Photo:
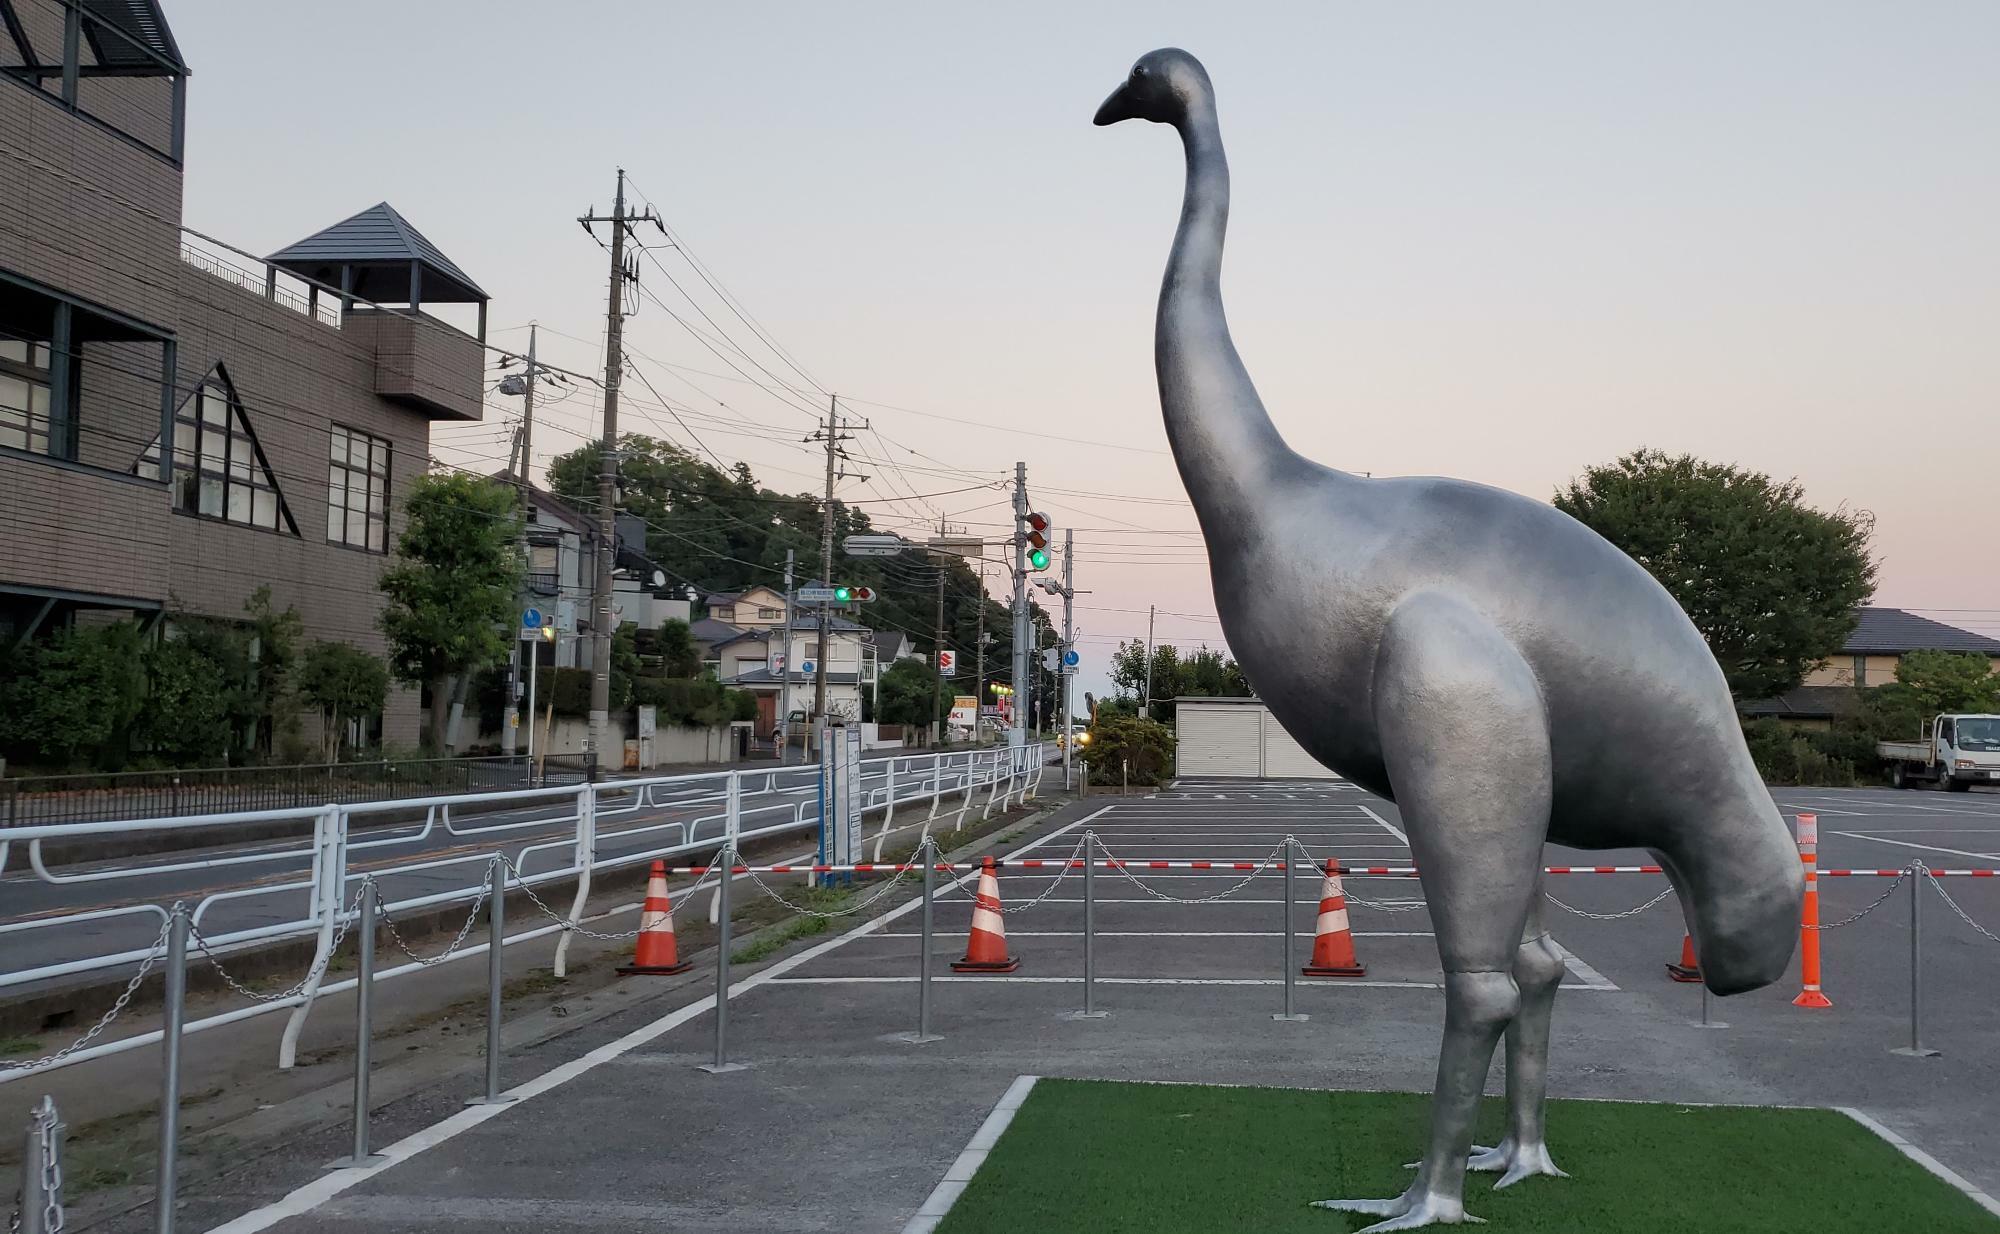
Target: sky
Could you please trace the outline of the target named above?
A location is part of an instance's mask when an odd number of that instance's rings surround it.
[[[1178,138],[1162,125],[1091,126],[1093,109],[1147,49],[1178,44],[1203,58],[1216,84],[1235,186],[1224,291],[1236,342],[1276,424],[1300,453],[1348,471],[1459,476],[1544,499],[1585,468],[1645,445],[1798,478],[1812,504],[1873,512],[1879,601],[2000,636],[1993,479],[2000,437],[2000,7],[1989,3],[1347,4],[526,3],[515,0],[166,0],[190,80],[186,223],[263,254],[385,198],[492,294],[492,341],[517,348],[537,321],[543,361],[600,373],[608,260],[576,218],[609,206],[620,165],[681,244],[649,253],[627,339],[651,392],[628,383],[624,425],[749,465],[773,489],[815,491],[823,457],[802,438],[828,390],[868,423],[840,492],[892,527],[949,524],[1005,535],[1004,479],[1025,459],[1035,504],[1074,535],[1084,685],[1103,691],[1107,654],[1158,606],[1161,641],[1221,644],[1204,557],[1162,430],[1151,364],[1152,310],[1182,191]],[[498,469],[519,401],[493,393],[483,425],[439,428],[432,449],[449,463]],[[597,403],[585,387],[537,411],[537,465],[591,433]]]

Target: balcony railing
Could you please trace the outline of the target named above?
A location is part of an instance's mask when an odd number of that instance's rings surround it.
[[[217,251],[218,246],[197,240],[184,230],[182,237],[181,258],[185,263],[300,314],[312,317],[330,327],[341,328],[340,301],[332,297],[315,300],[311,293],[293,290],[291,286],[271,278],[271,268],[266,266],[262,272],[252,270]],[[278,272],[278,279],[288,278],[282,272]]]

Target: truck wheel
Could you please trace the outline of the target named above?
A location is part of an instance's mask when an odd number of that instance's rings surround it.
[[[1944,781],[1947,790],[1953,792],[1968,792],[1972,786],[1971,782],[1952,778],[1947,771]]]
[[[1891,788],[1899,790],[1908,788],[1905,765],[1900,762],[1892,764],[1889,777]]]

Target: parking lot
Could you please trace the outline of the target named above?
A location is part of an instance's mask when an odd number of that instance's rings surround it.
[[[255,1209],[231,1230],[584,1229],[630,1224],[729,1231],[903,1229],[1013,1079],[1021,1074],[1424,1091],[1432,1079],[1442,1004],[1427,915],[1414,880],[1352,878],[1350,909],[1365,979],[1300,983],[1301,1022],[1281,1022],[1283,877],[1214,870],[1098,872],[1095,883],[1099,1020],[1074,1018],[1082,997],[1082,876],[1014,869],[1001,879],[1016,975],[957,976],[944,968],[965,949],[970,883],[938,901],[932,1043],[911,1045],[897,1036],[917,1026],[917,903],[742,973],[731,990],[729,1055],[746,1070],[705,1075],[714,1024],[698,984],[603,1028],[507,1055],[506,1077],[527,1101],[461,1111],[455,1094],[410,1098],[378,1114],[387,1166],[321,1177],[337,1135],[240,1175],[229,1193],[190,1200],[211,1221]],[[1925,893],[1926,1039],[1944,1055],[1921,1060],[1888,1053],[1908,1035],[1909,911],[1907,883],[1865,917],[1824,935],[1830,1011],[1792,1007],[1797,981],[1713,1005],[1727,1029],[1701,1029],[1699,990],[1665,979],[1682,931],[1672,897],[1639,916],[1604,921],[1550,908],[1550,928],[1570,957],[1551,1053],[1552,1094],[1565,1097],[1855,1106],[1990,1191],[2000,1191],[2000,1136],[1989,1116],[2000,1075],[1992,991],[2000,987],[2000,951]],[[1067,857],[1088,830],[1120,858],[1264,860],[1287,835],[1350,864],[1408,863],[1395,807],[1340,783],[1184,782],[1155,796],[1072,802],[1005,851],[1025,857]],[[1956,867],[2000,865],[2000,796],[1804,790],[1777,793],[1783,810],[1820,813],[1823,866],[1899,866],[1913,855]],[[1634,908],[1666,886],[1658,875],[1551,877],[1551,893],[1573,907],[1601,915]],[[1884,895],[1889,879],[1824,881],[1824,920],[1835,923]],[[1986,928],[2000,927],[2000,880],[1959,879],[1946,888]],[[1299,877],[1288,917],[1301,963],[1317,909],[1318,879]],[[1643,855],[1550,851],[1552,864],[1637,861]],[[1560,1163],[1563,1127],[1549,1132]]]

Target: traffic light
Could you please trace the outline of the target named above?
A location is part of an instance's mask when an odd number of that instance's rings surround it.
[[[876,590],[870,587],[841,585],[833,588],[834,602],[841,604],[869,602],[876,598]]]
[[[837,586],[834,590],[834,597],[836,602],[844,604],[850,602],[852,598],[852,588],[845,586]]]
[[[1027,549],[1027,561],[1030,568],[1037,571],[1047,569],[1050,563],[1048,550],[1050,522],[1048,516],[1041,512],[1031,512],[1022,517],[1023,529],[1022,533]]]

